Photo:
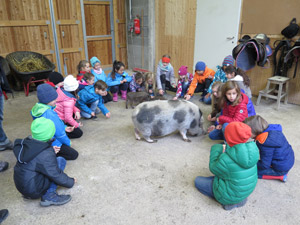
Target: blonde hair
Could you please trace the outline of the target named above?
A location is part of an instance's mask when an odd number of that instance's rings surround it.
[[[244,123],[251,127],[252,133],[255,137],[260,134],[265,130],[267,129],[269,125],[267,121],[260,116],[258,115],[254,115],[256,116],[252,116],[245,119]]]
[[[222,90],[222,96],[220,102],[220,103],[223,109],[224,105],[228,99],[227,100],[226,93],[229,91],[235,89],[237,93],[237,96],[235,100],[232,104],[232,106],[235,106],[239,104],[241,96],[241,92],[239,87],[236,82],[232,81],[228,81],[223,85]]]
[[[144,78],[145,76],[145,89],[147,93],[149,91],[148,82],[149,79],[152,79],[153,85],[153,90],[154,92],[156,88],[156,84],[155,77],[154,73],[148,72],[146,72]]]
[[[218,93],[222,93],[222,88],[224,84],[224,83],[220,81],[217,81],[212,84],[212,88],[210,89],[212,89],[216,88]],[[213,92],[212,94],[212,98],[211,96],[212,102],[212,109],[213,111],[215,107],[214,105],[218,103],[219,100],[220,102],[221,96],[219,97],[218,98],[213,95]]]

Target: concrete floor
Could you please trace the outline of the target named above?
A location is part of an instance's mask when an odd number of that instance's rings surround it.
[[[159,138],[158,142],[153,144],[135,140],[131,117],[132,109],[125,109],[125,103],[122,99],[117,103],[110,102],[106,105],[112,115],[109,120],[100,115],[99,121],[83,121],[83,138],[76,140],[72,140],[72,146],[79,151],[79,158],[75,161],[68,161],[65,173],[77,178],[78,182],[72,189],[59,188],[58,193],[72,194],[72,201],[63,206],[43,208],[39,205],[40,200],[24,200],[16,189],[13,180],[13,168],[16,162],[15,155],[9,150],[0,153],[0,160],[8,161],[10,165],[8,170],[0,174],[0,209],[5,208],[9,209],[10,215],[3,224],[107,224],[111,225],[120,224],[140,225],[169,224],[187,225],[202,224],[300,224],[299,212],[300,206],[300,163],[298,159],[300,152],[299,129],[300,107],[289,104],[276,111],[276,103],[272,100],[267,101],[263,99],[260,105],[256,107],[256,111],[271,123],[278,123],[282,124],[284,132],[295,152],[296,159],[294,167],[289,173],[288,182],[259,180],[255,190],[250,196],[246,205],[242,208],[226,211],[215,201],[199,193],[194,186],[194,178],[198,175],[207,176],[211,175],[208,167],[210,148],[213,144],[218,143],[210,140],[207,136],[201,137],[191,137],[192,143],[185,143],[179,134]],[[5,103],[4,128],[9,139],[24,138],[30,134],[30,125],[32,120],[29,112],[37,100],[35,91],[26,98],[22,92],[18,92],[14,99],[10,99]],[[211,108],[198,101],[199,97],[197,96],[191,100],[200,107],[206,118]]]

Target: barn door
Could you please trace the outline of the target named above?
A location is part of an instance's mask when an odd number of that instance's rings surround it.
[[[55,27],[56,34],[57,40],[57,49],[60,61],[61,72],[65,75],[71,74],[75,75],[78,73],[76,67],[80,60],[85,59],[83,38],[81,17],[80,0],[51,0],[53,5],[53,11]]]
[[[86,54],[89,60],[92,56],[96,56],[101,62],[103,70],[111,70],[113,61],[115,58],[114,38],[113,25],[113,14],[112,1],[94,1],[82,1],[84,16],[85,33],[84,37],[86,45]]]

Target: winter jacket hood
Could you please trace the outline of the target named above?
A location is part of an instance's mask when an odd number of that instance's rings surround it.
[[[34,139],[30,136],[26,138],[21,140],[22,139],[17,139],[14,144],[13,152],[17,159],[19,163],[25,163],[25,164],[29,162],[39,154],[43,151],[50,147],[52,147],[51,146],[50,142],[44,142],[37,140]]]
[[[46,110],[51,109],[52,109],[56,108],[45,104],[40,103],[36,103],[33,108],[32,107],[31,113],[34,118],[37,118],[43,115],[44,114]]]

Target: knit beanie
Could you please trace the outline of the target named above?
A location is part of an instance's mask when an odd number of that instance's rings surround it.
[[[97,63],[100,63],[101,64],[100,60],[96,57],[95,56],[91,58],[90,61],[92,67],[95,67],[93,66]]]
[[[206,65],[204,62],[201,61],[197,62],[197,63],[195,67],[195,70],[198,71],[205,71]]]
[[[237,144],[245,143],[248,141],[252,134],[251,129],[247,124],[240,122],[232,122],[228,124],[225,129],[225,139],[229,146],[231,147]]]
[[[56,99],[58,96],[58,95],[55,89],[50,85],[45,83],[43,84],[38,85],[37,90],[37,97],[40,103],[47,104],[52,101]]]
[[[78,81],[75,79],[73,75],[68,75],[64,80],[64,90],[70,92],[77,90],[77,89],[79,85]]]
[[[188,67],[186,66],[181,66],[179,69],[178,74],[181,75],[186,75],[188,71],[187,70]]]
[[[234,66],[234,58],[230,55],[229,55],[225,57],[222,64],[223,66],[227,66],[231,65]]]
[[[31,125],[31,129],[32,137],[37,140],[46,142],[50,140],[54,135],[56,130],[55,131],[55,126],[53,122],[49,119],[47,119],[43,117],[39,117],[34,120]]]
[[[59,83],[64,81],[64,77],[58,72],[51,72],[48,77],[49,78],[47,79],[55,85],[57,85]]]

